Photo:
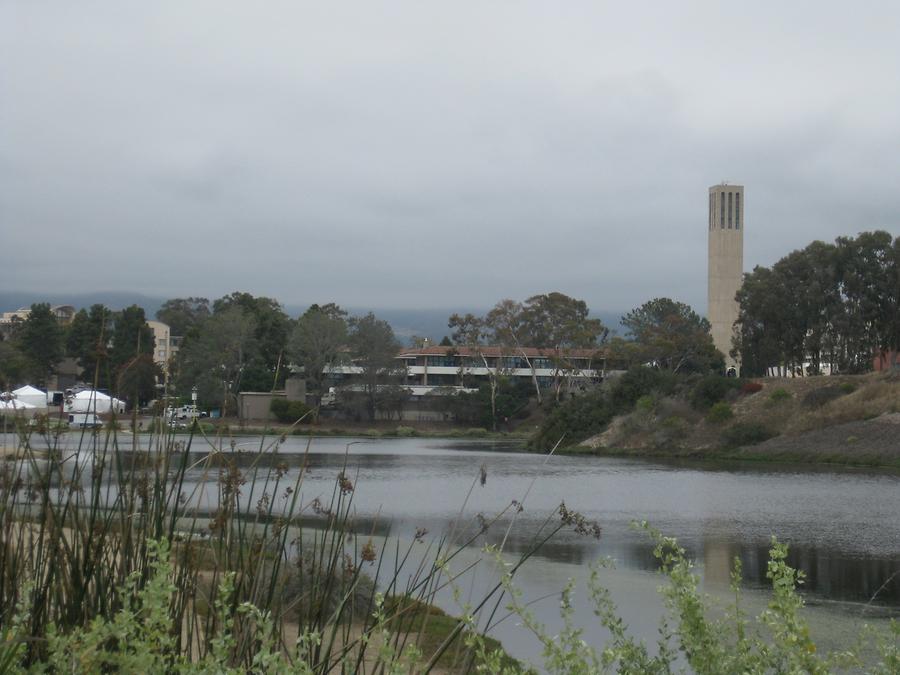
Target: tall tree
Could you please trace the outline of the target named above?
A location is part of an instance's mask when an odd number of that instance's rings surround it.
[[[486,352],[491,336],[491,330],[484,317],[478,317],[471,313],[463,315],[455,313],[449,317],[448,326],[452,331],[452,339],[455,344],[466,348],[468,355],[461,357],[460,376],[462,383],[466,385],[466,378],[471,368],[483,366],[486,370],[492,422],[492,430],[497,431],[497,400],[505,370],[502,354],[498,354],[489,358]]]
[[[309,391],[315,396],[316,411],[320,406],[331,369],[341,361],[345,355],[343,351],[347,344],[347,313],[334,303],[328,303],[324,305],[312,304],[297,321],[290,338],[288,352],[292,359],[303,366]]]
[[[386,321],[376,318],[373,313],[360,317],[354,317],[349,320],[349,345],[354,365],[360,369],[360,379],[363,385],[367,401],[367,412],[370,419],[374,420],[379,398],[379,387],[396,382],[404,370],[396,357],[401,347],[391,327]]]
[[[63,331],[48,303],[31,304],[31,310],[27,318],[18,329],[16,333],[16,342],[28,365],[27,372],[38,386],[45,386],[64,354]]]
[[[724,359],[714,346],[709,322],[697,314],[686,304],[662,297],[648,301],[622,318],[621,323],[628,329],[633,340],[638,360],[645,363],[652,362],[662,369],[677,373],[698,372],[703,373],[724,367]]]
[[[5,391],[16,388],[17,385],[23,383],[25,377],[28,370],[29,365],[25,356],[14,342],[6,340],[0,340],[0,391]]]
[[[139,400],[145,401],[153,397],[155,384],[155,371],[147,367],[146,362],[153,363],[153,355],[155,347],[154,333],[147,323],[143,308],[133,304],[114,315],[114,326],[109,353],[110,370],[114,373],[113,390],[131,403],[137,404]],[[128,392],[122,388],[126,383],[132,387]],[[138,385],[137,391],[133,388]]]
[[[256,349],[255,338],[256,327],[254,317],[240,307],[234,306],[217,312],[201,324],[197,336],[184,345],[177,355],[177,383],[179,391],[185,393],[197,386],[199,401],[209,405],[221,405],[224,414],[233,409],[233,398],[241,389],[242,379],[250,358]]]
[[[97,388],[109,389],[108,348],[112,330],[112,311],[101,304],[93,304],[89,311],[82,309],[77,312],[68,330],[66,341],[67,354],[77,360],[81,370],[81,380],[91,383]]]
[[[184,338],[189,337],[210,314],[209,300],[201,297],[190,297],[186,298],[175,298],[167,300],[156,313],[156,319],[169,326],[171,335]]]
[[[769,367],[777,367],[784,373],[819,373],[823,363],[829,363],[832,372],[860,372],[870,369],[874,356],[900,348],[900,324],[897,319],[900,302],[900,244],[886,232],[877,231],[837,239],[834,245],[816,242],[779,260],[770,268],[758,267],[747,275],[737,297],[740,307],[734,353],[740,354],[744,372],[762,373]]]
[[[530,326],[522,304],[509,299],[505,299],[498,302],[485,317],[485,324],[491,330],[495,343],[506,351],[512,351],[522,358],[531,372],[532,383],[538,404],[542,403],[542,394],[534,362],[527,351],[526,346],[538,346],[523,344],[528,337]]]
[[[263,391],[273,390],[284,381],[284,355],[289,335],[292,328],[290,319],[276,300],[262,296],[257,297],[245,292],[236,292],[214,301],[213,312],[215,314],[237,306],[253,318],[255,329],[255,351],[249,356],[242,380],[248,388]]]
[[[599,319],[591,319],[585,302],[558,292],[553,292],[546,294],[536,295],[527,299],[523,305],[523,328],[531,345],[547,350],[554,367],[553,386],[557,402],[559,400],[563,384],[576,367],[571,357],[575,350],[595,349],[607,339],[609,331]]]

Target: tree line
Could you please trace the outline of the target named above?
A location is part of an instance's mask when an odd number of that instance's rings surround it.
[[[45,388],[65,357],[77,359],[80,380],[120,395],[130,401],[152,398],[157,380],[161,373],[153,358],[154,342],[153,332],[147,324],[144,310],[136,305],[114,312],[100,303],[77,312],[68,326],[60,324],[47,303],[32,304],[26,319],[12,325],[0,341],[0,387],[10,388],[17,383],[29,382]]]
[[[268,391],[283,388],[291,366],[300,370],[316,410],[342,366],[354,365],[353,387],[343,388],[339,403],[352,417],[375,419],[376,413],[399,414],[408,399],[404,365],[396,359],[401,346],[390,325],[373,314],[353,317],[335,303],[313,304],[295,320],[288,316],[277,300],[238,291],[213,301],[200,297],[168,299],[155,315],[180,341],[178,353],[163,373],[153,362],[153,336],[141,307],[133,306],[116,313],[101,304],[78,311],[69,327],[60,326],[47,305],[33,305],[31,314],[0,347],[0,385],[26,380],[43,385],[63,357],[76,358],[82,380],[139,404],[159,396],[159,384],[165,381],[168,395],[177,394],[187,399],[195,387],[202,405],[235,412],[237,394],[243,391]],[[591,314],[585,301],[556,292],[531,296],[523,301],[502,299],[484,314],[454,314],[448,317],[448,333],[442,342],[450,351],[466,348],[470,367],[488,366],[488,347],[497,348],[531,370],[531,395],[539,404],[558,402],[573,382],[574,354],[597,353],[593,369],[649,362],[674,371],[707,369],[717,362],[707,323],[688,306],[665,298],[654,299],[622,318],[631,339],[609,338],[610,330]],[[451,406],[461,419],[493,426],[522,408],[529,398],[527,388],[511,379],[504,359],[491,356],[487,374],[476,382],[468,367],[460,370],[461,383],[479,389],[477,395],[463,396]],[[545,371],[549,362],[552,374],[549,383],[536,377],[539,367]],[[540,349],[540,364],[528,348]]]
[[[900,240],[883,231],[863,232],[856,237],[838,237],[833,244],[817,241],[782,258],[770,268],[758,266],[746,276],[737,297],[740,308],[735,328],[733,354],[740,357],[743,374],[763,375],[769,367],[777,367],[782,374],[818,374],[827,368],[828,372],[859,373],[871,370],[873,359],[880,354],[900,351]]]

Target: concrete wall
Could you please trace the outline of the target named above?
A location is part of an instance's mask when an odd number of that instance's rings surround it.
[[[285,398],[285,392],[281,391],[274,392],[242,392],[238,394],[238,415],[241,420],[275,421],[270,409],[271,401],[275,398]]]
[[[289,377],[285,383],[285,395],[288,401],[301,401],[305,402],[306,398],[306,379],[299,377]]]

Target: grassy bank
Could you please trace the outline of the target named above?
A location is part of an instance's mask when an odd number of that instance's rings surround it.
[[[578,456],[599,456],[688,460],[716,462],[756,462],[806,465],[810,464],[882,469],[900,472],[900,459],[867,452],[838,452],[830,453],[801,448],[785,450],[772,450],[758,446],[737,449],[687,448],[658,448],[652,447],[630,448],[592,447],[584,445],[575,445],[558,448],[555,454]]]
[[[719,384],[708,377],[686,384],[660,378],[661,386],[651,382],[612,414],[607,407],[600,410],[606,416],[591,437],[557,451],[566,454],[585,454],[715,460],[735,460],[825,464],[900,469],[900,379],[896,374],[872,374],[860,376],[781,378]]]

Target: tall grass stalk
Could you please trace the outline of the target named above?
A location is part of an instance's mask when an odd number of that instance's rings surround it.
[[[230,668],[251,668],[261,649],[260,626],[264,624],[286,663],[313,672],[386,672],[403,660],[419,659],[425,669],[446,661],[449,647],[457,646],[456,658],[472,662],[473,649],[463,643],[469,627],[460,620],[432,654],[416,654],[436,595],[456,583],[469,567],[450,575],[448,564],[481,536],[481,531],[439,536],[426,543],[422,534],[407,543],[387,538],[376,548],[370,532],[358,532],[353,506],[357,476],[351,475],[347,452],[328,499],[301,499],[313,438],[309,439],[301,466],[289,466],[279,450],[291,428],[279,436],[263,436],[252,450],[244,450],[224,433],[208,437],[197,424],[186,437],[162,420],[154,420],[145,434],[122,432],[115,417],[105,429],[63,432],[49,424],[16,425],[17,457],[0,465],[0,630],[6,631],[25,616],[27,640],[20,656],[23,666],[48,661],[49,635],[75,634],[98,621],[110,620],[139,606],[148,584],[159,574],[155,542],[172,542],[165,550],[171,566],[171,591],[166,601],[170,622],[171,661],[199,662],[225,654]],[[478,605],[482,607],[504,590],[498,585]],[[253,614],[241,609],[250,606],[265,614]],[[114,638],[105,638],[106,649],[114,647]]]

